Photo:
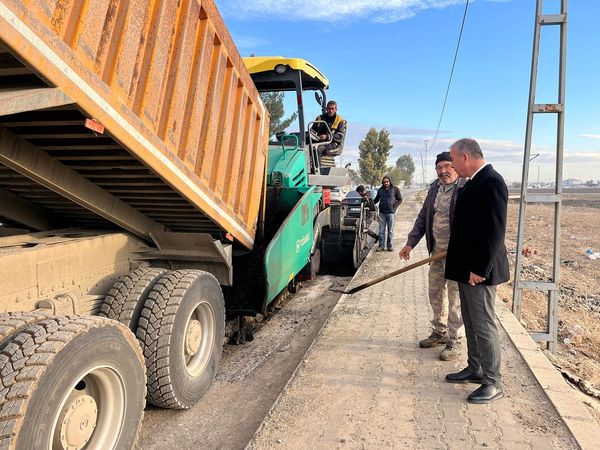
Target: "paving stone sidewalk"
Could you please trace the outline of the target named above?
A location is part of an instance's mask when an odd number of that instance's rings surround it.
[[[441,349],[420,349],[417,342],[430,333],[431,311],[427,296],[427,266],[423,266],[353,295],[344,295],[293,377],[248,447],[260,449],[271,448],[299,449],[368,448],[461,449],[466,448],[531,449],[570,449],[579,448],[571,433],[502,328],[502,370],[506,397],[490,405],[474,405],[466,403],[466,397],[477,385],[457,385],[444,382],[444,374],[463,368],[466,360],[465,350],[458,361],[444,362],[437,359]],[[371,252],[351,284],[357,285],[402,266],[398,253],[421,205],[417,200],[408,199],[398,211],[395,233],[395,252]],[[427,256],[424,241],[413,251],[411,263]]]

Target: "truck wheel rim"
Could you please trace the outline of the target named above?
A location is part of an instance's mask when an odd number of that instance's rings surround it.
[[[200,375],[204,372],[209,361],[214,343],[216,326],[214,312],[209,303],[205,302],[200,302],[191,314],[187,322],[183,348],[185,365],[189,375],[193,377]]]
[[[124,381],[120,374],[110,366],[97,366],[84,373],[78,380],[65,394],[54,418],[49,449],[54,450],[79,450],[89,445],[89,448],[113,448],[120,436],[126,408],[126,401]]]

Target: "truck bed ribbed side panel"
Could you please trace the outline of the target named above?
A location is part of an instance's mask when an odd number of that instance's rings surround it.
[[[21,60],[52,85],[59,87],[87,113],[105,126],[108,134],[118,141],[136,158],[153,171],[177,192],[247,247],[251,247],[254,239],[264,177],[268,135],[268,115],[212,1],[184,0],[0,0],[0,38]]]

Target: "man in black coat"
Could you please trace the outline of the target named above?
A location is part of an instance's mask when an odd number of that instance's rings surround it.
[[[379,203],[379,242],[378,251],[385,251],[386,234],[385,232],[387,227],[387,250],[393,252],[393,233],[395,218],[395,212],[402,202],[402,196],[399,188],[393,185],[390,177],[386,175],[382,179],[382,186],[380,187],[374,200],[375,204]]]
[[[488,403],[502,397],[503,391],[500,374],[501,352],[498,332],[495,320],[495,301],[496,285],[509,280],[508,260],[504,243],[506,225],[508,190],[502,177],[485,161],[479,144],[474,139],[460,139],[453,144],[450,150],[454,167],[459,176],[469,179],[458,195],[455,206],[446,260],[445,278],[458,282],[462,314],[467,342],[468,354],[467,367],[460,372],[447,374],[446,381],[456,383],[481,383],[480,387],[468,396],[467,401],[471,403]]]

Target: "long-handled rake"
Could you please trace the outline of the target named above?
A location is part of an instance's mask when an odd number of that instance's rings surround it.
[[[344,294],[353,294],[360,291],[364,289],[372,286],[397,275],[404,273],[422,265],[427,264],[431,262],[440,260],[446,257],[447,252],[442,252],[432,256],[409,265],[393,271],[389,273],[365,283],[347,290],[333,289],[329,289],[334,292],[338,292]]]

